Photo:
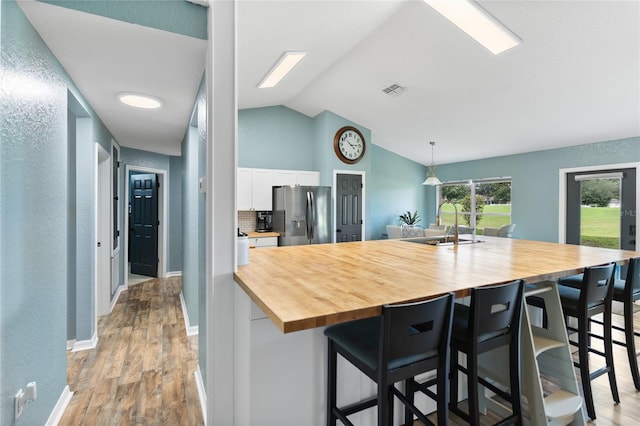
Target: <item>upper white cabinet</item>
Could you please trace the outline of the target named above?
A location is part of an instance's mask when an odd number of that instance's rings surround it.
[[[320,182],[320,173],[315,171],[297,171],[296,174],[296,184],[304,186],[318,186]]]
[[[320,173],[315,171],[304,171],[248,168],[237,168],[237,210],[272,210],[272,186],[295,185],[315,186],[319,185],[320,177]]]
[[[297,185],[297,172],[292,170],[274,170],[274,186]]]
[[[245,168],[237,168],[237,209],[242,211],[245,210],[251,210],[252,206],[252,170]]]
[[[272,187],[274,184],[274,177],[275,175],[273,170],[265,169],[252,169],[252,210],[272,210]]]

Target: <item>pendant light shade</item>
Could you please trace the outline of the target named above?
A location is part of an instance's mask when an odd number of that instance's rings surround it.
[[[421,184],[425,185],[432,186],[442,185],[442,183],[435,174],[435,168],[433,152],[435,142],[432,141],[428,143],[430,143],[432,150],[432,160],[427,177],[423,183]]]

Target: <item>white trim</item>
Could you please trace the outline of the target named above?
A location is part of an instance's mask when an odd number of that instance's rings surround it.
[[[101,288],[99,286],[100,280],[99,273],[101,269],[99,266],[101,260],[99,256],[100,251],[97,244],[100,234],[100,223],[99,219],[100,215],[99,202],[100,192],[99,183],[100,165],[101,163],[100,158],[101,154],[107,156],[102,162],[106,161],[110,155],[98,142],[94,142],[94,174],[93,178],[94,194],[94,233],[92,243],[94,248],[93,263],[93,289],[94,293],[93,302],[94,306],[93,313],[93,324],[94,336],[97,332],[98,324],[99,298]],[[107,285],[109,289],[108,293],[110,294],[111,284],[111,279],[109,279]],[[108,269],[110,278],[111,268]],[[111,258],[109,255],[109,262]]]
[[[120,181],[120,175],[117,168],[116,170],[117,180],[117,194],[113,194],[113,161],[119,162],[120,159],[121,149],[120,145],[113,139],[111,139],[111,154],[113,154],[114,145],[117,149],[118,158],[114,159],[112,155],[110,161],[111,165],[110,176],[111,174],[110,186],[111,202],[116,195],[118,198],[118,205],[116,211],[117,218],[116,219],[119,226],[120,224],[122,205],[122,201],[120,191],[121,182]],[[119,253],[123,241],[121,229],[118,238],[118,246],[115,250],[113,247],[113,238],[114,234],[113,225],[114,221],[113,214],[113,206],[110,202],[110,231],[111,229],[110,236],[111,258],[116,257]]]
[[[72,340],[67,340],[66,350],[72,350],[76,341],[75,339],[70,339]]]
[[[640,211],[640,162],[635,163],[624,163],[593,166],[586,166],[570,168],[559,169],[559,185],[558,234],[558,243],[566,243],[566,175],[572,173],[613,169],[617,169],[634,168],[636,171],[636,212]],[[636,220],[636,227],[637,225],[637,218]]]
[[[200,368],[198,364],[197,369],[194,373],[195,380],[199,398],[201,410],[205,426],[207,423],[207,398],[206,391]]]
[[[63,390],[49,417],[45,423],[45,426],[53,426],[58,425],[64,413],[72,398],[74,393],[70,391],[68,384]]]
[[[182,292],[180,292],[180,299],[183,316],[183,317],[185,324],[186,335],[189,336],[198,335],[199,331],[199,326],[190,326],[190,323],[185,301]]]
[[[337,202],[336,195],[337,197],[337,175],[340,174],[361,175],[362,179],[362,214],[361,237],[362,242],[366,240],[366,211],[366,171],[348,170],[338,170],[334,169],[333,172],[332,209],[333,222],[332,227],[332,242],[336,243],[336,230],[337,214],[336,210]]]
[[[167,170],[157,169],[147,167],[132,165],[126,165],[124,182],[125,188],[125,198],[124,205],[127,210],[130,201],[129,184],[129,173],[132,171],[138,171],[157,174],[160,179],[160,190],[159,195],[161,203],[159,207],[161,210],[159,219],[161,224],[158,230],[158,247],[159,253],[158,278],[166,278],[167,253],[168,211],[168,189],[169,183]],[[124,260],[128,259],[128,246],[129,234],[127,230],[124,234]],[[123,229],[129,230],[129,215],[125,214],[125,221]],[[124,278],[124,282],[125,288],[128,288],[128,271],[125,269]],[[125,265],[128,265],[128,261],[124,261]]]
[[[115,306],[122,291],[126,290],[127,288],[126,289],[125,285],[119,285],[117,289],[115,294],[111,301],[110,309],[109,310],[109,314],[112,312]]]
[[[73,352],[77,352],[81,351],[94,349],[96,348],[98,343],[99,338],[98,340],[97,332],[95,332],[91,339],[87,340],[75,341],[73,348],[71,351]]]
[[[165,278],[177,277],[181,277],[182,275],[182,271],[170,271],[165,274]]]

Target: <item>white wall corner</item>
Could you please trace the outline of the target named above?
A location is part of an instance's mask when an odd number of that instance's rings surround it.
[[[67,344],[66,349],[69,350],[73,349],[74,346],[76,341],[75,339],[70,339],[72,340],[67,340]]]
[[[46,426],[53,426],[58,425],[65,411],[73,396],[73,392],[71,392],[68,384],[63,390],[60,396],[49,417],[45,423]]]
[[[118,300],[121,293],[121,292],[125,290],[125,285],[120,285],[117,289],[115,294],[113,298],[112,299],[109,311],[110,314],[112,312]]]
[[[197,369],[194,373],[195,380],[198,393],[199,397],[200,405],[205,426],[207,423],[207,397],[205,388],[204,383],[199,365],[198,365]]]
[[[180,299],[183,316],[185,324],[186,335],[189,336],[198,335],[199,333],[199,328],[196,324],[196,326],[191,326],[190,323],[188,313],[186,307],[186,305],[182,291],[180,294]]]
[[[75,341],[72,351],[73,352],[77,352],[79,351],[95,349],[97,347],[98,339],[97,333],[96,331],[90,340]]]

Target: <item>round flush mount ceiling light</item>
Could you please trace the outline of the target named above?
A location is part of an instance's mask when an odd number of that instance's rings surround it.
[[[136,108],[149,109],[156,109],[162,107],[162,100],[154,96],[148,95],[132,92],[120,92],[117,96],[120,101],[125,104]]]

